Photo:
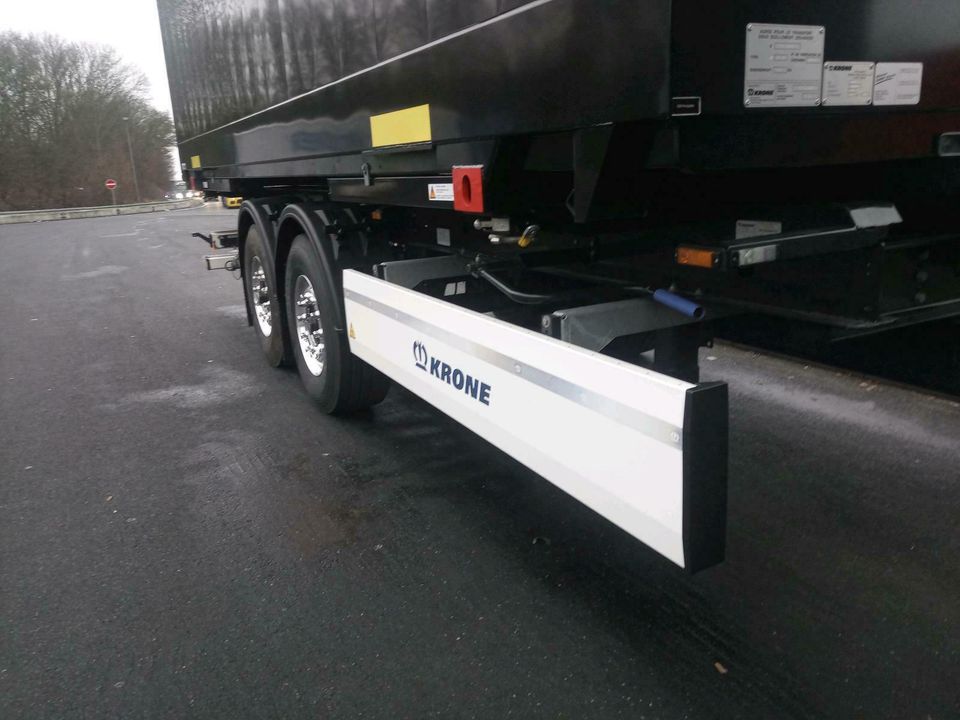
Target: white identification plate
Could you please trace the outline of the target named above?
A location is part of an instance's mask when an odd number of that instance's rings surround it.
[[[747,108],[794,107],[815,107],[821,105],[825,38],[825,28],[821,26],[776,25],[752,23],[747,26],[746,37],[744,104]]]
[[[823,104],[829,106],[861,106],[870,105],[873,101],[875,63],[871,62],[828,62],[824,65]]]
[[[776,235],[782,234],[783,228],[782,223],[775,221],[738,220],[736,224],[736,239],[738,240]]]
[[[432,183],[428,185],[428,196],[430,201],[437,201],[454,202],[454,187],[452,183]]]
[[[916,105],[920,103],[922,89],[923,63],[877,63],[874,84],[873,101],[874,105],[882,106],[903,105]]]

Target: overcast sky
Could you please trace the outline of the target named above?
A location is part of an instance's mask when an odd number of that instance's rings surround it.
[[[85,41],[108,45],[116,49],[123,60],[144,72],[149,78],[152,102],[158,109],[171,113],[171,107],[157,12],[156,0],[0,0],[0,30],[13,30],[26,33],[48,32],[75,41]]]

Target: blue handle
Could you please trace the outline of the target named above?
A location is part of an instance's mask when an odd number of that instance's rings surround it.
[[[653,293],[653,299],[657,302],[678,312],[688,317],[695,319],[703,319],[705,312],[704,308],[696,303],[666,290],[659,289]]]

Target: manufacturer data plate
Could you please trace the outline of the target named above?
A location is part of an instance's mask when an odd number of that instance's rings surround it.
[[[749,108],[794,107],[815,107],[821,105],[825,39],[825,28],[820,26],[781,25],[750,23],[746,30],[744,105]]]
[[[824,66],[823,95],[823,104],[829,106],[861,106],[870,105],[873,101],[875,63],[871,62],[827,62]]]
[[[919,105],[922,91],[923,63],[877,63],[875,77],[873,93],[873,104],[880,106],[907,105]]]

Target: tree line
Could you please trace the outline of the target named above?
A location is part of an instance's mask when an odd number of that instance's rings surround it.
[[[142,73],[121,62],[114,50],[104,46],[69,42],[57,37],[0,32],[0,211],[111,204],[111,193],[103,186],[107,177],[117,180],[117,203],[137,202],[127,135],[128,131],[142,201],[162,199],[170,184],[171,168],[168,148],[175,143],[171,118],[147,103],[148,82]]]

